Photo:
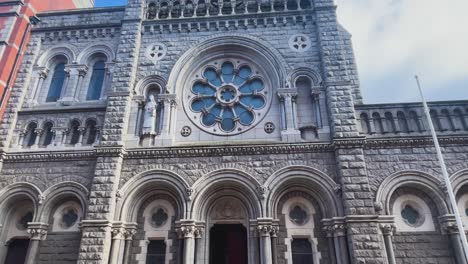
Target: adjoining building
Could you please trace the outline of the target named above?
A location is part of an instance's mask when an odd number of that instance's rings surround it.
[[[14,84],[17,72],[20,66],[25,49],[30,37],[30,32],[33,25],[38,22],[36,15],[39,12],[55,10],[61,10],[83,8],[90,8],[94,6],[94,0],[25,0],[13,1],[1,0],[0,3],[0,120],[3,115],[13,84]]]
[[[337,21],[335,4],[330,0],[215,1],[131,0],[126,6],[40,13],[34,26],[0,127],[0,242],[0,263],[94,263],[237,264],[466,263],[431,139],[421,105],[417,103],[385,104],[363,104],[350,35]],[[431,116],[439,135],[463,219],[468,223],[468,101],[431,102]]]

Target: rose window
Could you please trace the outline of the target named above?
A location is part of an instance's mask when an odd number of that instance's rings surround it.
[[[192,121],[203,129],[213,133],[230,134],[240,133],[252,127],[262,119],[266,110],[269,99],[267,85],[256,69],[251,65],[238,61],[236,63],[229,61],[223,61],[219,62],[215,62],[200,72],[190,88],[190,92],[188,96],[187,105],[193,114]]]

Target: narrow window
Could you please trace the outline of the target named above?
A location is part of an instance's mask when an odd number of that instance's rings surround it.
[[[89,100],[99,100],[101,96],[101,93],[103,86],[105,74],[105,62],[103,61],[99,61],[94,64],[90,83],[86,99]]]
[[[25,146],[30,147],[34,145],[36,140],[37,135],[36,132],[37,124],[35,123],[30,123],[27,128],[27,131],[24,140]]]
[[[79,142],[80,134],[79,127],[80,125],[76,120],[71,123],[71,132],[70,130],[71,135],[70,144],[73,145],[77,144]]]
[[[291,246],[292,250],[292,254],[293,264],[313,264],[313,259],[312,248],[311,244],[308,239],[293,239]]]
[[[84,136],[83,144],[87,145],[91,145],[95,143],[97,134],[96,123],[95,121],[91,120],[89,120],[86,125],[86,128]]]
[[[41,139],[42,144],[41,145],[45,147],[50,145],[51,144],[53,140],[54,134],[52,130],[53,128],[53,124],[51,123],[46,123],[44,126],[44,130],[42,136],[42,141]]]
[[[46,102],[55,102],[60,98],[65,79],[65,63],[60,63],[55,67],[54,72],[51,83],[46,100]]]
[[[162,240],[153,240],[149,242],[147,253],[146,264],[164,264],[165,262],[166,243]]]

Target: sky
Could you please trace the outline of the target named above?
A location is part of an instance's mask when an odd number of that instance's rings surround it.
[[[415,102],[420,100],[414,76],[418,74],[426,96],[429,101],[454,100],[468,99],[468,18],[466,11],[468,7],[468,0],[336,0],[339,21],[352,35],[357,64],[365,103]],[[124,5],[127,0],[96,0],[96,6]]]

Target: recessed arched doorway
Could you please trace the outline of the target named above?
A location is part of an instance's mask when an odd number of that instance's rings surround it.
[[[247,246],[247,230],[242,224],[215,224],[210,231],[210,264],[248,264]]]

